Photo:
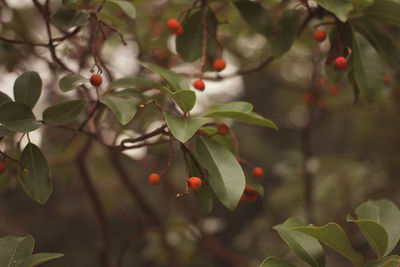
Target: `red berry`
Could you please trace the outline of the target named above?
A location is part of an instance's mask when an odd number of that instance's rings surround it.
[[[339,88],[336,86],[334,85],[329,88],[329,93],[332,95],[337,95],[339,92]]]
[[[342,70],[346,68],[347,66],[347,60],[343,57],[338,57],[336,58],[334,63],[336,68],[340,70]]]
[[[391,82],[391,78],[389,74],[387,73],[385,73],[384,82],[386,85],[390,84]]]
[[[183,28],[181,25],[175,33],[176,35],[180,35],[183,34]]]
[[[253,169],[253,174],[252,172],[253,177],[258,178],[262,177],[264,173],[263,169],[261,167],[257,167]]]
[[[322,30],[318,30],[314,32],[314,39],[319,42],[323,42],[326,38],[326,32]]]
[[[205,89],[205,85],[203,81],[201,80],[197,80],[193,82],[194,89],[195,88],[198,90],[203,91]]]
[[[95,74],[91,76],[90,81],[91,84],[96,87],[100,86],[102,83],[102,77],[99,75]]]
[[[311,103],[313,99],[313,95],[309,92],[305,93],[303,96],[303,100],[306,104],[310,104]]]
[[[244,196],[244,200],[248,202],[253,202],[257,199],[258,195],[257,191],[256,191],[253,189],[248,185],[246,185],[245,188],[243,195]]]
[[[167,21],[167,26],[172,33],[177,34],[179,30],[180,31],[182,27],[178,20],[177,20],[173,18],[172,18]]]
[[[195,191],[200,188],[202,184],[202,180],[200,178],[196,177],[192,177],[188,179],[187,183],[190,189],[194,191]]]
[[[213,62],[213,66],[214,70],[218,71],[218,72],[223,70],[226,66],[226,65],[225,61],[221,59],[218,59]]]
[[[6,167],[4,163],[0,162],[0,174],[4,173],[5,171]]]
[[[219,124],[217,129],[219,134],[223,136],[227,135],[229,132],[229,127],[227,125],[223,124]]]
[[[155,186],[161,183],[160,175],[156,173],[151,173],[153,174],[150,174],[149,179],[150,185],[151,183],[154,187]]]

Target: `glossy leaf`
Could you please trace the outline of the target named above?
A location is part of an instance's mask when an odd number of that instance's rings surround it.
[[[396,266],[400,265],[400,256],[396,255],[390,255],[392,256],[383,257],[379,259],[370,262],[365,266],[368,267],[398,267]]]
[[[342,227],[335,223],[329,223],[324,226],[318,227],[311,226],[301,227],[294,227],[290,229],[302,232],[315,238],[324,243],[338,252],[344,256],[354,264],[357,266],[362,266],[363,262],[363,256],[356,252],[351,245],[349,240],[346,234],[343,230]]]
[[[12,102],[8,102],[0,106],[0,123],[9,129],[18,132],[29,132],[35,130],[40,127],[40,123],[36,121],[34,116],[30,107],[24,104]]]
[[[86,24],[88,22],[90,15],[86,10],[78,10],[72,7],[67,6],[69,7],[63,7],[56,11],[51,17],[53,24],[65,30],[66,30],[73,27],[82,26]]]
[[[141,92],[131,88],[127,88],[120,90],[116,91],[112,91],[109,95],[114,96],[125,97],[129,97],[142,100],[145,98],[143,94]]]
[[[135,76],[127,76],[129,77],[125,77],[117,79],[113,81],[108,85],[108,89],[127,88],[145,87],[150,88],[159,88],[161,85],[151,79],[147,77]]]
[[[351,0],[351,1],[356,8],[365,8],[373,4],[374,4],[375,0]]]
[[[45,109],[43,113],[43,119],[46,124],[54,126],[67,124],[72,121],[83,112],[87,104],[87,100],[77,99],[78,100],[73,100],[53,105]]]
[[[14,96],[15,102],[25,104],[31,108],[33,108],[39,99],[41,94],[42,86],[42,81],[38,73],[33,71],[29,71],[24,73],[18,77],[15,81],[14,86]]]
[[[181,75],[158,66],[150,63],[143,63],[139,62],[142,66],[159,75],[168,83],[172,91],[174,92],[185,89],[189,89],[190,87],[185,77]]]
[[[197,12],[192,12],[190,16],[184,21],[182,25],[183,29],[183,33],[176,38],[176,49],[181,58],[185,61],[190,62],[194,61],[202,56],[203,40],[203,32],[202,15],[201,11],[195,11]],[[207,11],[206,18],[207,28],[209,32],[207,34],[207,49],[206,51],[208,55],[212,54],[217,48],[217,44],[213,36],[217,36],[217,23],[212,15]]]
[[[136,113],[137,110],[135,102],[129,97],[124,97],[114,96],[108,95],[110,96],[99,96],[99,99],[101,103],[102,103],[112,110],[119,122],[123,125],[125,125],[131,121]]]
[[[8,102],[12,102],[12,99],[6,94],[0,91],[0,105],[1,105]]]
[[[242,17],[253,29],[269,38],[272,36],[274,29],[274,23],[273,19],[267,10],[264,9],[260,3],[246,0],[237,0],[232,2],[235,5]]]
[[[371,220],[365,220],[357,219],[359,220],[353,219],[349,214],[347,217],[347,221],[356,223],[360,229],[370,245],[378,257],[381,257],[385,252],[387,248],[388,242],[388,235],[385,229],[378,223]]]
[[[353,50],[353,66],[354,78],[361,93],[366,99],[370,103],[372,103],[377,95],[384,87],[384,67],[381,59],[379,55],[371,44],[359,33],[355,33],[353,36],[353,40],[352,44]]]
[[[268,257],[261,263],[259,267],[296,267],[296,266],[289,263],[277,257]]]
[[[227,135],[223,136],[219,134],[218,133],[217,128],[213,127],[202,127],[201,130],[209,135],[213,135],[212,136],[211,138],[224,146],[233,154],[235,155],[235,145],[230,135]],[[247,176],[246,179],[247,181]]]
[[[172,96],[172,97],[175,101],[177,105],[181,108],[183,112],[188,112],[194,107],[196,100],[196,95],[194,91],[190,90],[181,90],[174,92],[170,91],[168,88],[164,87],[160,88]]]
[[[353,6],[350,0],[316,0],[317,3],[322,7],[328,11],[332,12],[337,18],[343,22],[346,22],[350,11],[353,10]]]
[[[301,24],[300,17],[300,12],[294,9],[290,9],[285,11],[277,23],[275,32],[278,33],[271,38],[270,37],[271,51],[273,56],[277,58],[282,56],[284,54],[289,51],[295,39]]]
[[[89,81],[90,80],[78,74],[69,74],[60,79],[59,84],[61,91],[66,92],[73,90],[77,88],[84,83]]]
[[[24,259],[25,260],[18,261],[16,267],[33,267],[46,262],[65,256],[63,254],[59,253],[36,253],[38,254],[34,254],[29,257]]]
[[[196,146],[197,156],[202,166],[204,166],[208,171],[210,175],[210,184],[219,199],[228,209],[233,210],[237,206],[245,187],[245,177],[242,169],[235,157],[226,147],[211,139],[203,137],[197,138]]]
[[[389,24],[400,27],[400,3],[394,1],[386,0],[378,0],[372,5],[365,9],[363,13],[369,18],[373,18],[375,20],[380,23],[384,23]]]
[[[41,204],[45,204],[49,198],[52,192],[53,188],[49,165],[46,159],[39,148],[35,145],[31,143],[28,143],[22,152],[20,162],[23,167],[28,170],[27,172],[21,169],[19,171],[19,181],[29,197]]]
[[[116,4],[117,5],[121,8],[122,11],[132,19],[135,19],[136,17],[136,11],[135,7],[132,3],[128,1],[114,0],[108,0],[107,2]]]
[[[256,113],[251,111],[253,107],[246,102],[234,102],[214,107],[210,112],[205,115],[205,117],[210,117],[217,118],[219,117],[224,118],[228,118],[247,123],[261,126],[268,127],[278,130],[277,126],[270,120],[263,117]]]
[[[400,211],[398,207],[392,202],[388,200],[379,200],[377,201],[368,201],[360,205],[355,211],[355,212],[359,220],[371,220],[376,222],[383,226],[387,233],[388,239],[387,248],[384,255],[388,255],[394,248],[397,244],[400,238],[400,226],[398,222],[400,221]]]
[[[28,236],[22,237],[8,236],[0,238],[0,266],[9,267],[16,267],[17,261],[27,258],[31,255],[34,247],[34,238],[30,235],[26,235]]]
[[[164,113],[165,119],[167,123],[168,127],[173,135],[176,139],[183,143],[185,143],[206,123],[210,122],[212,120],[208,118],[180,118],[168,115],[169,114]]]
[[[290,218],[282,224],[275,226],[274,229],[278,232],[281,237],[287,244],[296,254],[298,256],[313,267],[325,267],[325,258],[323,249],[319,242],[314,238],[304,233],[293,230],[290,230],[290,228],[307,226],[305,223],[295,218]]]
[[[3,137],[9,136],[13,134],[14,134],[14,132],[10,130],[5,127],[0,125],[0,138]]]

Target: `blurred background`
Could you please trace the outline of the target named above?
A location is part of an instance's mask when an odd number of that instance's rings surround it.
[[[340,224],[350,236],[353,246],[369,260],[374,258],[372,251],[358,229],[345,221],[346,215],[351,214],[358,205],[367,200],[386,198],[400,204],[399,126],[400,98],[398,74],[388,68],[386,87],[375,104],[368,105],[361,100],[354,104],[354,95],[346,79],[337,84],[330,83],[325,77],[324,66],[330,40],[318,44],[313,40],[313,28],[307,27],[289,52],[264,69],[238,76],[230,75],[237,71],[256,65],[269,56],[268,39],[249,28],[232,5],[226,2],[213,1],[212,6],[220,21],[227,21],[219,27],[218,38],[224,45],[224,57],[228,67],[220,74],[231,78],[206,80],[206,91],[197,93],[198,99],[193,114],[202,114],[215,104],[238,100],[251,102],[256,112],[274,121],[280,129],[276,132],[270,129],[225,120],[238,138],[240,156],[248,162],[243,169],[250,175],[254,166],[261,166],[266,174],[259,180],[266,192],[253,203],[241,203],[235,211],[229,211],[214,197],[214,209],[209,213],[202,212],[192,195],[179,199],[174,196],[185,190],[184,163],[176,143],[172,166],[159,187],[150,186],[147,179],[149,173],[164,170],[168,160],[168,144],[146,147],[115,155],[95,141],[86,161],[86,165],[104,208],[109,231],[109,249],[112,266],[149,266],[258,266],[266,256],[279,256],[298,266],[305,266],[279,237],[273,226],[293,216],[318,226],[333,221]],[[81,135],[65,148],[71,133],[58,129],[42,127],[31,135],[31,140],[42,148],[52,168],[54,191],[47,205],[39,205],[27,197],[17,180],[17,166],[9,166],[7,172],[0,176],[0,236],[32,234],[36,240],[35,252],[60,252],[65,254],[64,258],[42,265],[59,267],[82,266],[99,266],[99,225],[77,168],[76,153],[87,140]],[[110,33],[100,46],[103,59],[112,75],[103,75],[105,84],[114,79],[143,72],[135,60],[150,61],[188,75],[189,82],[200,69],[200,62],[184,63],[176,55],[173,36],[164,25],[169,17],[179,17],[180,11],[190,5],[191,1],[133,1],[139,14],[133,21],[110,6],[106,6],[110,21],[123,33],[128,45],[123,46],[117,34]],[[68,72],[54,65],[47,48],[11,44],[0,40],[0,90],[12,97],[13,82],[23,71],[36,70],[44,83],[41,100],[33,111],[38,117],[49,104],[76,97],[76,91],[64,94],[58,89],[58,80]],[[43,20],[31,1],[0,0],[0,36],[44,43],[48,41]],[[58,45],[56,50],[59,57],[72,70],[88,78],[93,61],[89,48],[90,25],[73,38]],[[99,126],[106,133],[120,132],[119,138],[139,136],[160,126],[163,118],[150,106],[123,129],[112,118],[113,114],[104,114]],[[351,266],[347,260],[325,246],[328,266]],[[298,1],[262,1],[265,6],[278,14],[289,5],[295,8]],[[1,150],[13,155],[20,135],[4,140],[0,145]],[[50,1],[50,11],[61,7],[61,1]],[[81,7],[90,7],[95,1],[81,1]],[[163,105],[168,106],[168,101],[161,96],[157,96]],[[305,95],[311,92],[313,98],[310,103]],[[339,92],[332,92],[331,85],[336,85]],[[393,28],[393,39],[400,36]],[[322,21],[310,21],[310,27]],[[393,253],[400,254],[398,245]]]

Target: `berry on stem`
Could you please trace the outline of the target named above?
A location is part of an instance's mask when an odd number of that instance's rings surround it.
[[[229,132],[229,127],[227,125],[223,124],[219,124],[217,130],[220,135],[224,136],[228,134]]]
[[[6,167],[4,163],[0,162],[0,174],[4,173],[5,171]]]
[[[335,60],[334,64],[337,69],[342,70],[346,68],[347,66],[347,59],[343,57],[337,57]]]
[[[195,191],[201,187],[202,183],[201,179],[197,177],[192,177],[188,179],[187,183],[189,187],[192,191]]]
[[[93,74],[90,79],[90,83],[94,86],[97,87],[101,85],[102,83],[102,78],[101,76],[97,74]]]
[[[245,201],[249,202],[253,202],[257,199],[258,195],[257,191],[256,191],[250,187],[250,186],[246,184],[245,189],[243,194],[244,198]]]
[[[205,87],[205,85],[203,81],[201,80],[197,80],[193,82],[193,84],[194,88],[200,91],[204,91]]]
[[[218,71],[218,72],[223,70],[224,68],[225,70],[226,65],[225,61],[221,59],[217,59],[213,62],[213,66],[214,70]]]
[[[156,173],[153,173],[149,175],[149,179],[150,185],[151,183],[154,187],[155,186],[161,183],[160,175]]]
[[[182,26],[181,25],[178,20],[172,18],[167,21],[167,26],[172,33],[175,34],[179,35],[182,34],[183,30]]]
[[[261,178],[263,176],[264,172],[262,168],[260,167],[255,167],[253,170],[253,174],[252,172],[253,177],[257,178]]]
[[[322,30],[318,30],[314,32],[314,39],[318,42],[323,42],[326,38],[326,32]]]

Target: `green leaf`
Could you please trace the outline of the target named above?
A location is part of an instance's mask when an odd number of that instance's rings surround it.
[[[125,77],[117,79],[111,82],[108,86],[109,90],[113,89],[122,88],[131,88],[142,87],[155,88],[159,88],[161,85],[151,79],[147,77],[133,76],[127,76],[129,77]]]
[[[65,256],[63,254],[57,253],[38,253],[18,262],[16,266],[17,267],[33,267],[46,262]]]
[[[49,198],[52,192],[53,188],[49,165],[46,159],[39,148],[35,145],[29,142],[22,152],[20,160],[21,165],[29,171],[27,172],[21,169],[19,171],[19,181],[29,197],[41,204],[45,204]]]
[[[176,49],[181,58],[185,61],[190,62],[194,61],[202,56],[203,40],[203,35],[202,12],[197,10],[196,12],[192,12],[190,16],[184,21],[182,25],[183,29],[183,33],[176,38]],[[217,36],[217,27],[218,25],[213,16],[213,15],[207,12],[206,17],[206,22],[208,31],[207,36],[207,44],[206,51],[208,55],[212,54],[216,49],[218,47],[215,38],[212,36]]]
[[[75,8],[71,7],[67,6],[69,7],[63,7],[59,9],[53,14],[52,13],[51,19],[54,25],[63,29],[66,30],[72,27],[81,26],[85,25],[88,22],[90,15],[86,10],[78,10]]]
[[[43,119],[46,124],[54,126],[67,124],[75,119],[85,108],[87,104],[87,101],[82,99],[76,99],[78,100],[73,100],[53,105],[45,109],[43,113]]]
[[[38,73],[33,71],[29,71],[24,73],[17,78],[14,84],[14,96],[15,102],[25,104],[31,108],[37,103],[41,94],[42,86],[42,81]]]
[[[320,244],[316,239],[306,234],[297,231],[291,230],[288,228],[308,226],[305,223],[295,218],[290,218],[281,224],[274,226],[274,229],[278,232],[280,236],[287,244],[296,254],[298,256],[313,267],[325,267],[325,258],[322,246]]]
[[[32,253],[34,245],[34,238],[30,235],[26,235],[28,236],[22,237],[8,236],[0,238],[0,266],[9,267],[17,267],[16,262],[23,259],[29,257]]]
[[[61,91],[66,92],[70,91],[75,89],[84,83],[89,81],[90,80],[78,74],[69,74],[60,79],[59,84]]]
[[[128,1],[114,0],[110,0],[106,1],[109,3],[113,3],[119,6],[123,12],[127,15],[132,19],[135,19],[136,17],[136,11],[135,7],[132,3]]]
[[[201,208],[205,213],[210,213],[213,208],[213,198],[212,191],[209,184],[207,183],[206,178],[207,177],[203,177],[202,173],[200,172],[199,168],[202,168],[202,166],[196,166],[196,165],[193,159],[188,155],[189,175],[191,177],[198,177],[203,180],[202,181],[202,186],[198,189],[194,191],[193,192],[196,198],[199,203]],[[193,156],[199,165],[199,162],[195,155],[193,155]]]
[[[189,89],[190,87],[185,77],[181,75],[158,66],[150,63],[144,63],[138,62],[139,64],[153,72],[161,76],[170,86],[172,91],[175,92],[184,89]]]
[[[202,166],[204,166],[208,171],[210,175],[210,184],[219,199],[228,209],[233,210],[237,206],[245,187],[245,177],[242,169],[235,157],[227,148],[215,141],[209,138],[199,137],[197,139],[196,146],[197,156]]]
[[[142,100],[145,99],[145,98],[141,92],[131,88],[128,88],[117,91],[113,91],[108,95],[114,96],[125,97],[129,97],[138,99]]]
[[[12,102],[12,99],[6,94],[0,91],[0,105],[1,105],[8,102]]]
[[[289,263],[277,257],[268,257],[261,263],[259,267],[296,267],[296,266]]]
[[[375,260],[372,261],[367,264],[366,267],[397,267],[400,263],[400,256],[396,255],[390,255],[392,256],[383,257],[379,259]]]
[[[384,87],[384,67],[381,59],[376,51],[372,45],[359,33],[355,33],[353,36],[352,46],[353,48],[353,65],[354,77],[359,89],[360,89],[361,93],[366,99],[369,103],[373,102],[376,96]]]
[[[374,4],[375,0],[351,0],[352,4],[357,8],[365,8],[373,4]]]
[[[233,103],[224,104],[213,108],[210,112],[205,115],[205,117],[211,117],[218,118],[216,117],[228,118],[247,123],[267,127],[272,128],[278,130],[277,126],[270,120],[263,117],[256,113],[251,111],[253,107],[252,105],[246,102],[231,102]]]
[[[177,105],[181,108],[183,112],[188,112],[194,107],[196,100],[196,95],[194,91],[190,90],[181,90],[174,92],[171,91],[166,87],[159,88],[168,93],[175,101]]]
[[[126,98],[124,97],[114,96],[108,95],[110,96],[99,96],[99,99],[101,103],[102,103],[112,110],[119,122],[123,125],[125,125],[131,121],[136,113],[137,109],[135,103],[132,98],[128,97]]]
[[[0,106],[0,123],[9,129],[18,132],[29,132],[35,130],[40,127],[40,123],[36,121],[34,116],[30,107],[22,103],[8,102]]]
[[[387,233],[388,239],[387,248],[384,255],[388,255],[394,249],[398,242],[400,238],[400,226],[398,222],[400,221],[400,211],[398,207],[392,202],[388,200],[380,200],[376,201],[368,201],[360,205],[355,211],[356,214],[359,220],[371,220],[376,222],[383,226]]]
[[[13,134],[15,133],[12,131],[11,131],[5,127],[0,125],[0,137],[4,137],[9,136]]]
[[[376,21],[380,23],[390,24],[396,26],[400,27],[400,4],[397,2],[392,1],[388,0],[378,0],[380,1],[375,1],[375,3],[367,8],[363,10],[364,15],[374,19]]]
[[[357,220],[353,219],[349,214],[347,217],[347,221],[350,222],[356,223],[360,229],[370,245],[378,257],[381,257],[385,252],[387,248],[388,242],[388,235],[385,229],[378,223],[371,220],[363,220],[359,219]]]
[[[271,50],[273,56],[277,58],[282,56],[284,54],[289,51],[296,37],[298,31],[300,27],[300,11],[293,9],[291,9],[284,12],[280,19],[278,20],[275,32],[277,32],[277,34],[270,38]]]
[[[390,36],[390,35],[377,28],[370,20],[364,19],[358,19],[355,24],[353,24],[358,31],[373,44],[376,49],[382,57],[398,71],[400,71],[400,48],[396,43]]]
[[[261,4],[257,2],[253,2],[246,0],[237,0],[232,2],[235,5],[242,17],[253,29],[269,38],[272,36],[274,29],[274,24],[273,19],[269,13],[263,8]]]
[[[183,143],[185,143],[206,123],[210,122],[212,120],[208,118],[180,118],[168,115],[169,114],[164,113],[165,119],[167,123],[168,127],[173,135],[176,139]]]
[[[348,15],[351,10],[353,10],[353,6],[351,2],[348,0],[316,0],[317,4],[319,5],[328,11],[332,12],[337,18],[343,22],[346,22],[348,18]]]
[[[329,223],[324,226],[318,227],[311,226],[303,227],[294,227],[289,229],[302,232],[315,238],[324,243],[338,252],[344,256],[357,266],[362,266],[363,260],[363,256],[358,253],[353,249],[347,236],[342,227],[335,223]]]

